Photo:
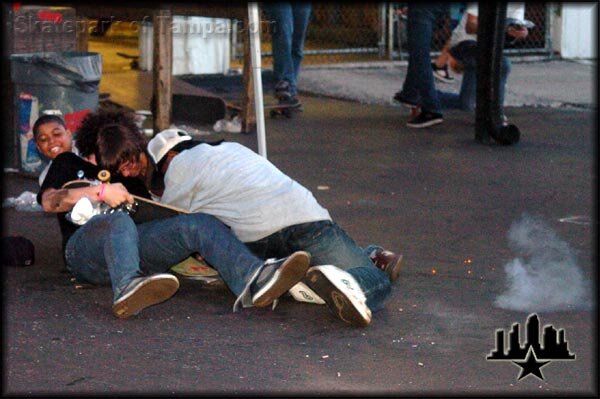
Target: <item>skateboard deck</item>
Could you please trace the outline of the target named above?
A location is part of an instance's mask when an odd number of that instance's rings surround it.
[[[131,62],[130,60],[130,67],[135,70],[139,69],[139,56],[135,55],[132,55],[120,52],[117,52],[116,54],[121,57],[132,60]]]
[[[287,118],[292,118],[294,112],[303,112],[303,105],[296,105],[280,104],[275,103],[271,104],[266,104],[262,107],[265,111],[268,110],[271,118],[274,118],[280,116],[284,116]],[[239,112],[241,111],[241,106],[231,103],[227,103],[227,107],[236,111]]]
[[[223,281],[217,271],[210,266],[199,254],[195,254],[190,256],[177,264],[171,267],[170,270],[188,279],[195,280],[199,280],[207,284],[213,284],[222,283]]]
[[[296,105],[274,104],[268,104],[264,106],[264,110],[269,110],[269,114],[272,119],[279,116],[283,116],[287,118],[292,118],[294,112],[302,112],[303,110],[302,105]]]
[[[155,220],[176,216],[189,213],[182,209],[155,201],[134,195],[133,196],[137,205],[134,213],[132,217],[135,223],[143,223]]]
[[[190,213],[180,208],[174,207],[141,197],[133,195],[136,206],[134,207],[135,211],[130,214],[135,223],[141,223],[175,216],[188,213]],[[194,254],[170,268],[172,271],[189,279],[200,280],[208,284],[217,283],[222,281],[217,271],[208,265],[200,255]],[[88,187],[94,183],[93,181],[78,179],[63,184],[62,188],[77,188]]]

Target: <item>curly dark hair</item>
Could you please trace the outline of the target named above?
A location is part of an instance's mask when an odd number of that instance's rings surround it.
[[[98,133],[105,127],[112,125],[117,125],[131,132],[140,132],[135,122],[135,115],[132,111],[124,110],[101,110],[96,112],[88,114],[83,120],[80,126],[77,130],[74,135],[75,144],[81,156],[86,157],[96,153],[98,148]]]

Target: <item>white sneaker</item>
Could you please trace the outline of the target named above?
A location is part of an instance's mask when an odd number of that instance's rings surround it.
[[[312,267],[308,269],[305,280],[307,284],[319,297],[323,299],[332,313],[343,321],[352,325],[364,327],[368,326],[371,320],[371,312],[366,303],[366,298],[363,291],[354,277],[347,272],[333,265],[322,265]]]
[[[441,82],[446,83],[453,83],[455,78],[451,76],[448,70],[448,65],[444,65],[443,67],[437,67],[436,63],[431,63],[432,68],[434,77]]]
[[[113,313],[116,317],[123,318],[127,318],[138,313],[145,308],[159,303],[165,301],[175,294],[179,287],[179,280],[174,276],[167,273],[162,273],[146,277],[142,277],[134,278],[123,291],[118,299],[113,304]]]
[[[312,290],[308,286],[302,282],[299,282],[291,288],[290,288],[289,292],[295,300],[301,302],[312,303],[320,305],[324,305],[325,301],[321,298]]]

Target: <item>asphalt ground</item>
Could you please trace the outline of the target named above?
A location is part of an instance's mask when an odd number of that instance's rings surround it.
[[[594,108],[597,103],[597,91],[595,82],[597,75],[597,62],[593,60],[572,60],[526,57],[522,58],[511,57],[512,65],[505,94],[505,106],[510,107],[526,106],[559,108],[563,107]],[[302,90],[311,94],[356,101],[367,104],[393,105],[393,94],[401,89],[406,75],[407,61],[381,62],[346,64],[337,64],[306,66],[299,77],[299,86]],[[451,73],[455,81],[450,84],[435,82],[439,90],[450,92],[459,92],[463,74]]]
[[[7,396],[94,395],[296,396],[463,396],[597,395],[597,202],[597,110],[535,107],[508,108],[506,113],[522,132],[521,142],[513,146],[482,145],[474,141],[474,115],[458,112],[445,112],[445,123],[428,129],[410,129],[404,126],[409,114],[401,108],[303,96],[305,111],[292,119],[267,119],[268,157],[275,165],[313,191],[317,199],[360,245],[375,243],[405,255],[404,268],[383,311],[377,312],[368,328],[352,328],[330,315],[325,307],[283,299],[275,310],[252,308],[232,313],[234,297],[226,287],[181,279],[181,288],[173,298],[124,321],[111,315],[111,288],[77,286],[64,271],[57,221],[53,215],[3,208],[3,235],[24,235],[36,245],[36,263],[29,267],[3,267],[3,394]],[[573,252],[574,268],[591,287],[589,306],[572,306],[562,310],[504,310],[494,303],[508,289],[505,266],[520,255],[510,246],[507,233],[524,212],[542,219]],[[531,374],[518,380],[522,368],[510,361],[490,361],[485,359],[495,347],[496,330],[508,330],[517,322],[522,328],[531,313],[538,314],[541,324],[563,329],[573,361],[552,361],[543,367],[543,379]],[[15,196],[26,190],[37,191],[36,180],[11,173],[3,175],[3,197]],[[221,133],[211,137],[239,141],[256,150],[256,136]],[[559,297],[573,289],[566,281],[555,286],[550,297]]]

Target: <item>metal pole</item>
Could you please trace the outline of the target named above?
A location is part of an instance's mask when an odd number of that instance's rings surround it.
[[[547,51],[548,59],[552,59],[553,57],[552,29],[554,28],[554,13],[555,7],[559,7],[561,3],[557,4],[548,3],[545,8],[545,50]]]
[[[390,60],[393,60],[394,38],[394,12],[393,5],[390,1],[387,4],[387,42],[388,56]]]
[[[261,65],[260,27],[260,22],[258,10],[258,5],[255,1],[248,4],[249,22],[248,26],[251,51],[251,58],[253,82],[255,97],[255,108],[257,128],[258,153],[267,159],[266,139],[264,113],[262,84]]]
[[[238,20],[236,19],[230,19],[231,29],[230,46],[231,44],[230,54],[231,60],[234,60],[238,58],[238,24]]]
[[[477,42],[478,48],[477,81],[475,127],[475,140],[489,145],[491,137],[500,144],[509,145],[517,143],[520,137],[520,131],[514,124],[504,126],[501,116],[503,112],[503,104],[499,102],[500,80],[506,22],[506,13],[507,7],[506,3],[479,3],[479,10],[478,35]]]
[[[385,54],[386,38],[385,31],[386,33],[386,24],[387,20],[386,15],[386,3],[380,3],[378,8],[379,8],[378,16],[379,28],[379,43],[378,41],[379,58],[383,58]]]

